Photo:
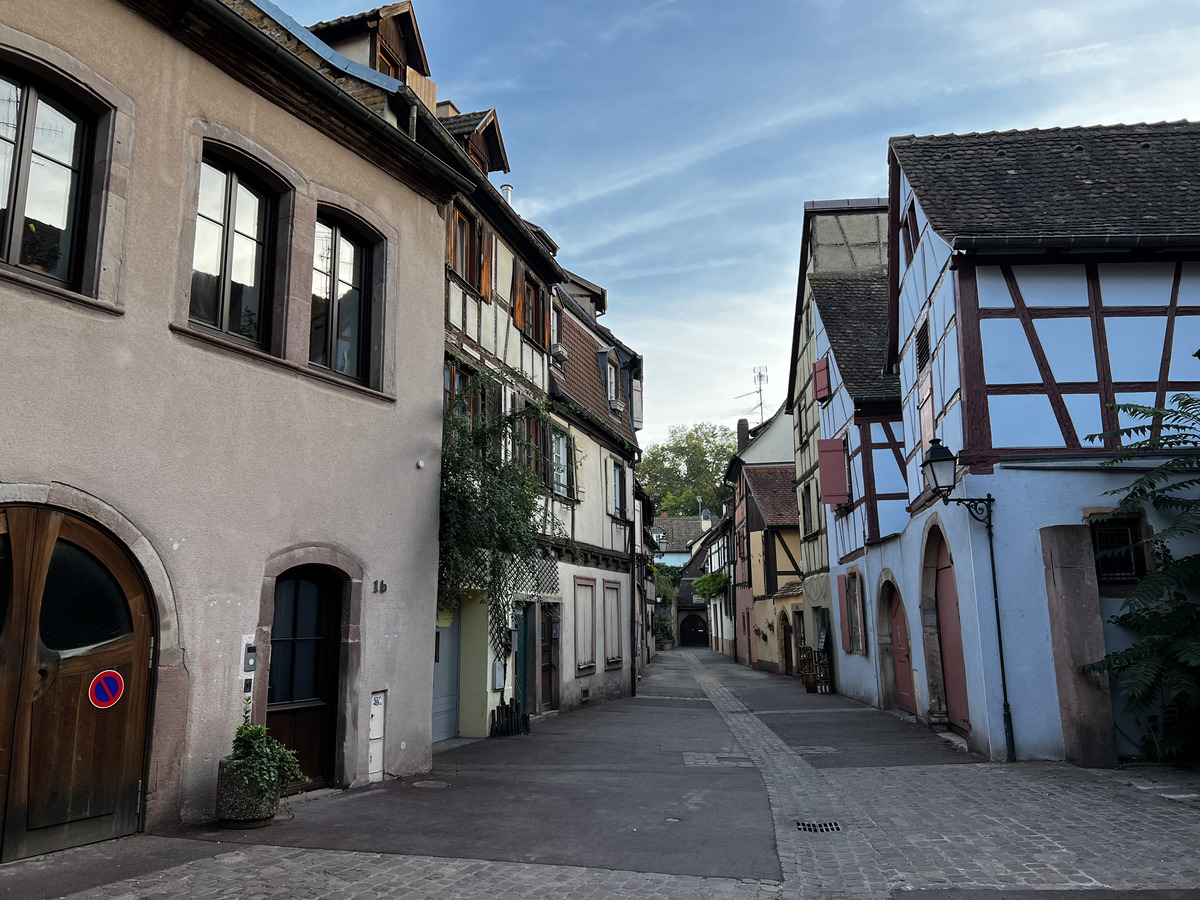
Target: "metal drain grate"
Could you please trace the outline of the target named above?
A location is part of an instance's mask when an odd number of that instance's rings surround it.
[[[839,832],[842,830],[839,822],[797,822],[797,827],[799,831],[813,833],[822,833]]]

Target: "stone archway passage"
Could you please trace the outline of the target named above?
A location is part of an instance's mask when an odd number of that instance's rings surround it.
[[[154,616],[145,577],[123,546],[94,524],[55,508],[14,505],[0,508],[0,718],[0,860],[7,861],[133,833],[139,826],[149,701],[154,673],[150,665]]]

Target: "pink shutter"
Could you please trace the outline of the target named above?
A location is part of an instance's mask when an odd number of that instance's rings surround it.
[[[841,642],[843,651],[849,653],[851,648],[850,640],[849,617],[847,598],[847,579],[845,574],[839,574],[837,579],[840,620]]]
[[[849,496],[846,473],[845,453],[843,439],[818,439],[819,476],[823,503],[829,506],[834,506],[849,501]]]
[[[822,358],[813,363],[813,385],[815,398],[819,401],[823,401],[829,398],[831,395],[827,356]]]

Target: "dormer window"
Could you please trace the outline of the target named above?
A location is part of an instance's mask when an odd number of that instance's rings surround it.
[[[378,49],[377,70],[381,73],[402,81],[402,69],[400,63],[393,53],[389,50],[381,42]]]

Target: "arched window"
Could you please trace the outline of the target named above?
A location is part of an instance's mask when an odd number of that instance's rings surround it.
[[[371,280],[369,242],[350,228],[328,217],[322,217],[317,220],[314,255],[309,358],[311,364],[357,380],[365,380],[369,352],[370,316],[369,287]]]

